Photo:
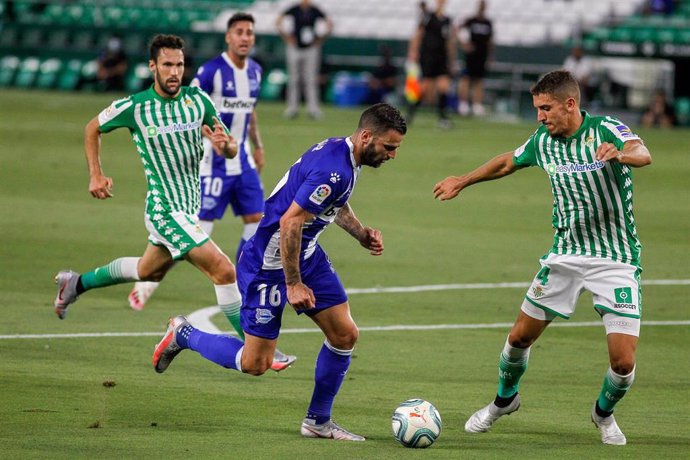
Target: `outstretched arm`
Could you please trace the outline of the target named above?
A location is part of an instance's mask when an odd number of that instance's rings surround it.
[[[112,197],[112,192],[113,182],[112,178],[105,176],[101,168],[100,155],[101,133],[99,129],[99,122],[96,116],[86,125],[84,135],[85,153],[89,175],[89,192],[94,198],[101,199],[106,199]]]
[[[597,149],[596,154],[596,158],[601,161],[615,160],[622,164],[628,165],[634,167],[642,167],[651,164],[651,157],[650,153],[644,144],[638,140],[631,140],[624,143],[623,149],[619,151],[613,143],[602,143]]]
[[[303,225],[314,218],[314,215],[305,210],[294,201],[280,219],[280,254],[286,281],[288,302],[296,309],[310,309],[315,307],[315,297],[312,290],[301,281],[300,263],[302,232]]]
[[[513,173],[519,168],[513,162],[513,152],[506,152],[493,158],[483,165],[464,175],[460,176],[450,176],[439,182],[435,185],[433,191],[435,198],[442,201],[451,199],[455,197],[465,188],[476,183],[498,179]]]
[[[348,202],[339,211],[335,219],[335,223],[342,228],[359,241],[362,246],[370,250],[370,254],[376,256],[381,255],[384,249],[381,231],[372,228],[363,226],[359,220],[355,215]]]

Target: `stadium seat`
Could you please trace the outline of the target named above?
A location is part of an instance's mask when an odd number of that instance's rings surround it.
[[[27,57],[20,63],[19,69],[15,78],[14,85],[23,88],[28,88],[33,86],[37,76],[40,66],[40,60],[35,57]]]
[[[0,61],[0,87],[10,86],[13,84],[16,73],[21,61],[18,57],[10,55],[3,57]]]
[[[674,106],[678,123],[679,125],[684,126],[690,126],[690,97],[681,97],[676,99]]]
[[[59,73],[63,65],[62,61],[56,58],[50,58],[43,62],[40,66],[38,75],[36,79],[35,86],[38,88],[47,89],[52,88],[56,85]]]
[[[57,88],[63,90],[72,90],[76,88],[81,79],[81,73],[83,65],[82,61],[78,59],[72,59],[62,66],[62,70],[57,80]]]
[[[151,77],[151,72],[146,63],[139,63],[130,71],[126,77],[125,82],[125,88],[127,92],[134,93],[144,90],[144,85]]]

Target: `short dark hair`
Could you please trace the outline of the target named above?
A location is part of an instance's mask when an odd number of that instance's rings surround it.
[[[578,82],[572,74],[568,71],[563,69],[559,69],[550,72],[542,76],[530,89],[530,94],[534,96],[542,94],[551,95],[562,102],[571,97],[575,99],[579,104],[580,100],[580,91]]]
[[[183,39],[179,36],[173,35],[158,34],[152,38],[149,45],[150,59],[156,62],[162,48],[177,49],[182,50],[183,54],[185,44]]]
[[[228,31],[236,22],[244,21],[248,21],[254,24],[255,22],[253,15],[248,13],[242,12],[237,12],[230,17],[227,23],[227,27]]]
[[[366,109],[361,115],[358,126],[358,130],[366,129],[371,130],[374,134],[378,134],[386,132],[392,129],[402,134],[406,134],[407,128],[406,121],[398,109],[386,103],[378,103]]]

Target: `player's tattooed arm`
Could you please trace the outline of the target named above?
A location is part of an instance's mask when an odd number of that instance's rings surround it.
[[[307,221],[313,220],[314,216],[293,201],[291,205],[280,219],[280,252],[287,288],[288,302],[296,309],[309,309],[315,307],[315,298],[312,290],[302,282],[300,270],[300,263],[302,232],[303,225]]]
[[[370,250],[371,255],[380,255],[384,248],[382,239],[382,235],[380,231],[372,228],[363,226],[359,220],[355,215],[348,202],[339,211],[335,219],[335,223],[342,228],[359,241],[362,246]]]

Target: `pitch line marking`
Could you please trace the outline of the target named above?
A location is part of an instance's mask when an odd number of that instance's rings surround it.
[[[358,327],[360,331],[376,332],[399,331],[449,330],[468,329],[509,329],[513,323],[504,323],[464,324],[409,325],[369,326]],[[83,338],[124,337],[161,337],[165,331],[156,332],[121,332],[54,334],[32,334],[0,335],[0,340],[17,339],[40,339]],[[602,327],[602,322],[598,321],[590,322],[563,322],[553,323],[548,327]],[[642,327],[655,326],[690,326],[690,320],[680,320],[678,321],[647,321],[642,323]],[[319,328],[293,328],[281,330],[281,334],[321,333]],[[218,332],[227,335],[234,335],[236,334],[218,330]]]
[[[396,293],[434,291],[443,290],[519,288],[529,287],[531,283],[517,282],[507,282],[505,283],[476,283],[427,285],[396,287],[351,288],[346,290],[348,295],[357,294]],[[456,329],[484,329],[507,328],[511,327],[513,323],[492,323],[490,324],[454,324],[432,325],[402,325],[359,327],[359,331],[370,331],[427,330]],[[17,339],[75,338],[114,337],[128,337],[161,336],[162,332],[146,332],[138,333],[124,332],[120,333],[112,332],[100,333],[46,334],[28,334],[0,335],[0,340]],[[212,333],[233,334],[219,330],[211,321],[211,317],[221,312],[218,306],[210,306],[195,311],[187,315],[188,320],[196,327],[204,331]],[[642,285],[690,285],[690,280],[665,280],[643,280]],[[677,326],[690,325],[690,321],[685,320],[677,321],[643,321],[642,326]],[[553,323],[549,327],[588,327],[599,326],[602,322],[559,322]],[[317,328],[297,328],[295,329],[281,329],[281,334],[322,332]]]

